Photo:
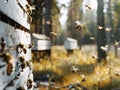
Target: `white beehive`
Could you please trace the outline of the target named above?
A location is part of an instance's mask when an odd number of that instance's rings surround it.
[[[31,37],[29,32],[30,26],[30,24],[29,19],[31,18],[28,12],[28,8],[25,6],[30,4],[26,1],[28,0],[0,0],[0,90],[33,90],[33,77],[31,64],[31,46],[30,48],[31,42]]]
[[[76,40],[72,38],[67,38],[64,43],[64,45],[65,49],[70,50],[78,49],[78,44],[77,40]]]
[[[27,22],[29,17],[28,18],[29,14],[28,16],[27,11],[26,5],[28,5],[28,4],[27,0],[0,0],[0,11],[13,20],[25,27],[29,29],[30,28],[30,24]]]
[[[37,34],[33,33],[32,36],[32,43],[33,41],[35,45],[34,46],[32,50],[39,50],[37,51],[50,50],[51,48],[51,43],[50,38],[45,35],[41,34]]]

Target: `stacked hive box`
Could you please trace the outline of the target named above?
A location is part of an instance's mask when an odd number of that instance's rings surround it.
[[[0,0],[0,90],[33,90],[33,77],[31,63],[31,41],[29,31],[30,27],[30,23],[32,19],[30,15],[31,11],[31,9],[28,1],[26,0]]]

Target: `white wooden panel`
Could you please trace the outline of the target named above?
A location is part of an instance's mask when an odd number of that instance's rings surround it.
[[[23,26],[29,29],[30,29],[30,26],[28,22],[27,21],[27,15],[18,4],[17,1],[17,0],[7,0],[9,1],[6,3],[5,4],[5,0],[0,0],[0,11],[2,12],[9,17]],[[18,0],[23,8],[27,9],[26,8],[26,6],[24,6],[28,4],[26,0]]]
[[[50,38],[45,35],[41,34],[43,35],[39,34],[37,34],[33,33],[32,36],[32,42],[34,42],[35,46],[34,44],[33,50],[50,50],[51,46],[51,43]]]
[[[20,29],[16,29],[16,30],[18,34],[19,43],[20,41],[21,43],[26,45],[31,43],[31,38],[29,33],[21,30]]]
[[[9,46],[15,46],[19,44],[20,43],[27,45],[31,43],[31,41],[30,34],[26,32],[19,29],[13,29],[15,28],[5,23],[0,21],[0,29],[1,27],[0,32],[0,38],[3,37],[5,38],[3,39],[7,40],[5,41],[9,43],[7,43],[8,45]]]
[[[3,37],[7,43],[7,46],[14,46],[18,44],[19,42],[18,43],[18,38],[17,31],[13,29],[15,28],[5,23],[0,21],[0,29],[1,27],[0,32],[0,38]]]
[[[71,38],[67,38],[64,43],[65,50],[66,49],[71,49],[69,50],[77,49],[78,48],[78,44],[77,40]]]
[[[3,59],[4,58],[0,58],[0,66],[5,65],[5,67],[1,68],[0,69],[0,90],[3,90],[13,79],[14,81],[13,84],[15,85],[7,87],[5,90],[18,90],[15,88],[23,87],[27,89],[24,90],[29,90],[26,87],[27,87],[26,84],[28,78],[31,73],[32,75],[32,72],[30,68],[31,67],[26,67],[21,73],[21,69],[19,66],[19,69],[15,71],[16,67],[17,64],[15,63],[19,63],[20,66],[21,64],[18,59],[20,55],[21,56],[24,57],[25,61],[27,61],[31,60],[31,49],[28,48],[28,46],[31,42],[30,35],[28,32],[23,31],[19,29],[13,29],[15,28],[11,26],[1,21],[0,22],[0,40],[2,36],[6,42],[6,49],[8,49],[7,52],[9,52],[13,58],[12,62],[13,68],[13,70],[11,74],[9,75],[6,74],[7,63],[6,63],[2,61]],[[19,44],[22,43],[27,52],[26,53],[20,52],[22,53],[17,53],[16,50],[16,46]],[[20,73],[20,75],[19,79],[15,80],[14,80],[15,78],[18,73]],[[0,48],[1,50],[1,46],[0,44]],[[34,90],[32,89],[31,89],[30,90]],[[0,53],[1,55],[1,51]],[[23,83],[24,82],[26,83]]]
[[[51,46],[51,42],[47,40],[38,40],[37,45],[38,49],[36,50],[50,50]]]

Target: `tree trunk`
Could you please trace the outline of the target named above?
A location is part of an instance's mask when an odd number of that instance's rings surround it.
[[[101,28],[102,29],[98,28],[97,35],[97,44],[98,54],[98,58],[99,56],[98,62],[101,62],[102,59],[106,59],[106,51],[102,49],[101,48],[101,47],[105,47],[106,43],[105,29],[104,25],[105,27],[104,23],[104,19],[103,6],[104,8],[103,0],[97,0],[98,2],[98,9],[97,13],[98,13],[97,19],[97,23],[98,27],[103,27]]]
[[[52,6],[52,0],[45,0],[45,36],[46,34],[49,38],[50,37],[50,33],[52,30],[52,18],[51,14]]]
[[[113,29],[112,15],[111,10],[111,0],[108,0],[107,5],[108,3],[107,14],[107,28],[109,28],[111,30],[107,32],[107,44],[109,45],[113,43],[113,39],[112,35],[114,30]]]

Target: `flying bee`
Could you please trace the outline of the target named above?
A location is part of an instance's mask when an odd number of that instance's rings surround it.
[[[98,59],[98,56],[94,55],[92,55],[92,58]]]
[[[85,82],[86,80],[86,76],[84,75],[79,75],[82,77],[82,81],[80,82]]]
[[[57,34],[53,32],[50,32],[51,35],[57,37]]]
[[[90,5],[86,4],[85,7],[90,10],[92,9]]]
[[[95,40],[95,38],[94,37],[90,37],[90,40]]]
[[[82,29],[82,25],[76,25],[76,29],[80,31]]]
[[[71,67],[71,71],[73,72],[77,72],[78,71],[78,67],[77,67],[73,65]]]
[[[115,41],[115,45],[118,46],[119,44],[119,42],[117,41]]]
[[[75,26],[77,30],[81,31],[83,27],[80,21],[76,20],[78,21],[75,21],[76,26]]]
[[[117,73],[114,74],[118,77],[120,76],[118,73]]]
[[[81,82],[86,82],[86,79],[84,77]]]
[[[110,32],[111,28],[106,28],[106,30],[105,28],[106,32]]]
[[[50,25],[52,23],[50,21],[46,21],[46,24]]]
[[[41,6],[45,6],[45,2],[44,1],[41,5]]]
[[[33,47],[34,45],[34,43],[29,44],[29,48],[28,46],[29,49]]]
[[[98,26],[98,29],[101,30],[104,28],[102,26]]]
[[[101,46],[100,49],[104,50],[102,51],[107,51],[108,50],[108,46],[106,44],[105,46]]]

